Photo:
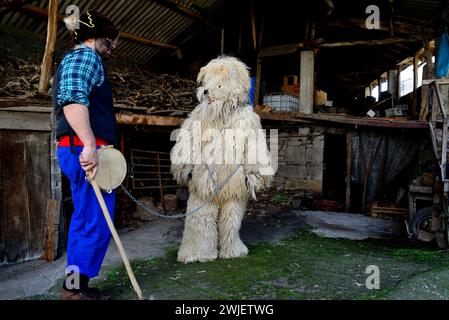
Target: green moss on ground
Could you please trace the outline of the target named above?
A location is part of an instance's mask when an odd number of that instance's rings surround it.
[[[146,298],[162,300],[179,299],[195,300],[210,299],[336,299],[449,299],[449,253],[430,248],[422,248],[407,242],[396,243],[384,241],[355,241],[340,239],[321,238],[308,231],[303,230],[294,237],[271,244],[264,243],[249,247],[250,251],[248,257],[233,259],[219,259],[215,261],[203,263],[181,264],[176,261],[177,245],[167,244],[168,252],[165,257],[132,262],[134,272]],[[95,280],[92,284],[106,291],[115,299],[136,299],[124,266],[109,269],[106,280]],[[365,285],[366,279],[370,274],[364,273],[369,265],[377,265],[380,270],[380,290],[368,290]],[[62,278],[46,295],[30,297],[32,299],[59,299]]]
[[[147,260],[133,262],[133,269],[146,298],[156,299],[326,299],[387,299],[394,296],[395,289],[419,275],[428,273],[432,270],[443,270],[449,266],[448,253],[429,249],[404,248],[404,243],[398,245],[382,242],[356,241],[322,238],[308,232],[304,231],[294,237],[274,244],[260,244],[249,248],[250,252],[247,257],[227,260],[221,259],[205,263],[181,264],[176,261],[176,249],[172,250],[163,258],[151,258]],[[106,280],[97,282],[96,285],[110,293],[114,299],[135,299],[135,294],[132,288],[124,267],[116,267],[109,272]],[[368,290],[364,284],[369,274],[365,273],[368,265],[377,265],[380,269],[380,290]]]

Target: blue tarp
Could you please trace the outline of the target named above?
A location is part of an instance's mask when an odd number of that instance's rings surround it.
[[[249,101],[252,106],[254,106],[255,87],[256,77],[252,77],[251,80],[251,86],[249,94]]]
[[[438,52],[438,54],[436,58],[436,72],[435,74],[436,78],[447,78],[448,76],[449,62],[449,36],[447,30],[447,26],[441,36],[440,46]]]

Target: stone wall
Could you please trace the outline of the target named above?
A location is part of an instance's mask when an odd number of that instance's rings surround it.
[[[291,131],[279,131],[278,170],[272,185],[280,191],[291,192],[304,192],[305,195],[312,192],[315,196],[319,196],[322,192],[323,166],[324,142],[324,129],[320,127],[306,127]]]

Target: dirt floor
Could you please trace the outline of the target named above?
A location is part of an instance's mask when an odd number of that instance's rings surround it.
[[[249,247],[249,256],[242,258],[190,264],[181,264],[176,261],[176,253],[178,242],[167,243],[165,256],[132,261],[133,269],[146,298],[159,300],[260,299],[370,299],[449,299],[449,256],[447,252],[438,250],[433,246],[412,242],[406,239],[386,240],[353,240],[337,238],[328,238],[315,234],[312,226],[307,223],[303,213],[296,211],[278,213],[246,218],[241,231],[242,238]],[[135,295],[123,266],[115,266],[108,269],[105,276],[92,283],[111,294],[114,299],[135,299]],[[369,275],[366,270],[371,264],[379,267],[380,288],[371,290],[366,287],[366,282]],[[59,290],[62,280],[45,294],[31,297],[31,299],[59,299]]]

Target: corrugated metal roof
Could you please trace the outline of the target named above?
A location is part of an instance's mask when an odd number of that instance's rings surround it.
[[[66,8],[70,5],[77,5],[82,13],[90,9],[95,9],[111,19],[116,25],[120,31],[128,33],[151,40],[163,43],[178,45],[172,42],[176,39],[183,42],[177,37],[183,32],[194,24],[195,18],[190,17],[151,0],[113,0],[109,1],[87,0],[61,0],[59,6],[59,15],[64,16]],[[46,34],[47,20],[25,11],[13,11],[4,15],[0,23],[11,27],[18,28],[44,35]],[[145,62],[159,52],[159,47],[141,44],[121,38],[119,45],[115,51],[117,55],[129,57],[137,61]],[[177,0],[171,2],[197,13],[212,12],[224,4],[224,0],[211,0],[183,1]],[[58,30],[58,41],[68,41],[70,37],[67,28],[61,27]],[[45,9],[49,8],[49,0],[32,1],[32,5]]]
[[[446,7],[448,3],[446,1],[438,0],[394,0],[394,6],[395,12],[403,16],[418,19],[425,21],[434,18],[437,13]]]

